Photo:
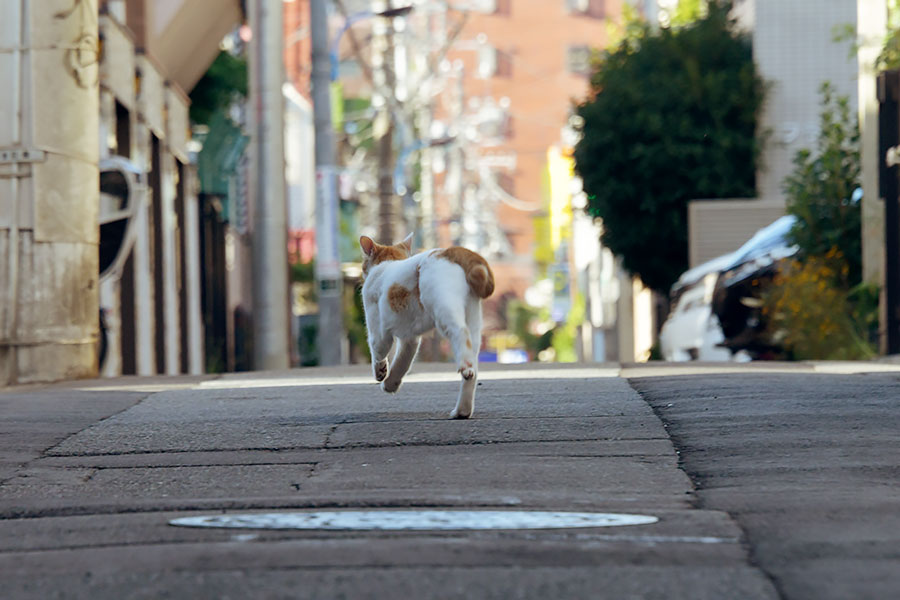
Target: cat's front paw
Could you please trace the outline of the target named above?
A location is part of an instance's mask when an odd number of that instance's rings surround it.
[[[384,360],[374,363],[373,368],[375,380],[378,382],[382,382],[386,378],[388,371],[388,364],[387,360]]]

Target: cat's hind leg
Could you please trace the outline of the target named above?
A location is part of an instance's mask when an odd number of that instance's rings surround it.
[[[464,319],[464,313],[462,309],[458,311],[445,306],[440,312],[436,311],[435,318],[438,331],[450,342],[457,368],[464,380],[474,378],[477,359],[475,353],[469,330]]]
[[[461,306],[457,307],[446,304],[439,309],[435,311],[436,322],[439,332],[450,341],[459,372],[462,379],[457,404],[451,414],[451,418],[458,418],[462,419],[470,417],[473,411],[475,388],[477,384],[477,350],[465,318],[466,309]],[[480,337],[480,321],[478,332]]]
[[[393,393],[397,391],[401,385],[403,376],[407,373],[418,351],[420,342],[420,337],[408,339],[398,339],[396,352],[391,361],[390,367],[390,371],[387,377],[382,383],[382,390],[388,393]]]
[[[451,418],[467,418],[472,415],[477,371],[477,354],[478,348],[467,323],[469,310],[468,305],[472,300],[464,271],[457,265],[442,261],[436,261],[423,267],[421,271],[420,284],[423,305],[432,314],[436,327],[440,334],[450,342],[457,369],[462,379],[459,396],[456,407],[451,414]],[[477,324],[480,343],[480,318]]]
[[[470,378],[461,372],[463,379],[461,383],[457,405],[451,413],[451,418],[465,419],[471,417],[474,411],[474,401],[477,384],[477,375],[478,367],[477,354],[480,348],[481,342],[482,315],[481,302],[470,297],[467,301],[465,310],[466,320],[466,328],[468,332],[470,346],[467,349],[472,351],[472,365]]]
[[[378,382],[383,381],[387,376],[389,367],[387,358],[391,348],[393,341],[392,337],[388,335],[382,335],[380,336],[374,335],[370,332],[368,339],[372,361],[374,378]]]

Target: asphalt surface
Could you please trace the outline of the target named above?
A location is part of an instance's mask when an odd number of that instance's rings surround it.
[[[458,383],[450,365],[420,365],[397,395],[384,395],[362,367],[230,375],[222,378],[123,379],[15,389],[0,393],[0,598],[575,598],[744,599],[895,598],[900,587],[900,494],[898,485],[900,369],[865,375],[819,373],[813,365],[730,366],[734,373],[693,366],[484,367],[472,420],[448,420]],[[615,527],[520,530],[339,531],[183,528],[170,525],[172,518],[294,511],[413,510],[622,512],[659,518],[656,523]],[[871,365],[828,365],[827,371],[871,370]]]
[[[728,512],[744,532],[752,561],[770,576],[783,598],[832,600],[853,599],[887,600],[900,597],[900,372],[841,374],[844,366],[864,370],[871,366],[821,364],[816,371],[755,372],[750,365],[745,371],[730,374],[702,373],[673,377],[640,377],[647,368],[624,371],[662,420],[682,458],[682,465],[694,483],[698,508]]]

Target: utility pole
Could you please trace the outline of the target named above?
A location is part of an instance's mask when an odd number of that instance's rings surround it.
[[[456,177],[454,194],[451,201],[452,211],[452,218],[458,218],[460,226],[457,239],[453,239],[453,235],[451,231],[451,244],[460,244],[463,240],[464,232],[462,227],[463,223],[466,183],[466,152],[468,141],[465,136],[465,130],[464,121],[466,104],[465,93],[465,68],[462,60],[457,59],[454,64],[457,77],[456,86],[456,97],[454,121],[458,130],[457,136],[460,141],[456,149],[455,156],[457,163],[455,170]]]
[[[310,10],[312,53],[312,68],[311,79],[314,114],[316,175],[316,277],[319,311],[318,347],[320,364],[325,366],[340,365],[343,361],[343,346],[344,332],[341,305],[342,284],[340,258],[338,248],[338,209],[336,156],[334,131],[332,122],[330,92],[330,64],[326,0],[312,0]]]
[[[250,0],[251,45],[251,108],[253,162],[251,168],[255,204],[252,233],[254,361],[255,369],[283,369],[289,367],[289,309],[284,158],[283,118],[284,106],[282,87],[284,81],[283,50],[282,2],[278,0]]]
[[[399,214],[399,208],[393,185],[394,154],[393,149],[393,121],[391,112],[392,98],[379,97],[377,90],[393,95],[395,88],[393,39],[394,27],[392,17],[377,19],[373,25],[374,48],[375,50],[373,63],[376,87],[376,93],[373,100],[379,110],[374,123],[374,136],[376,141],[377,163],[378,198],[379,205],[378,236],[380,242],[390,244],[398,241],[396,227]],[[382,14],[393,9],[391,0],[373,0],[373,12]]]
[[[421,246],[426,249],[434,248],[436,244],[434,209],[435,193],[433,163],[434,150],[429,143],[422,148],[420,156],[421,179],[420,184],[419,220],[418,227],[421,232]],[[416,119],[417,128],[430,140],[432,123],[434,114],[434,103],[432,99],[432,84],[431,77],[426,76],[419,90],[413,90],[413,94],[420,94],[423,100],[417,112]],[[435,33],[434,25],[437,20],[434,15],[428,14],[427,19],[427,36],[430,41]],[[426,71],[429,66],[429,56],[419,56],[419,66],[422,71]],[[445,20],[445,15],[442,11],[438,32],[444,33],[446,25]],[[438,39],[437,44],[439,48],[446,40]]]

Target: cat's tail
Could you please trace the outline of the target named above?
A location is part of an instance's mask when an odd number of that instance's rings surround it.
[[[475,264],[466,271],[466,280],[472,292],[481,299],[486,299],[493,293],[495,285],[493,275],[489,267],[485,264]]]
[[[495,285],[493,274],[485,259],[477,253],[461,247],[451,247],[438,252],[435,256],[442,259],[455,263],[463,269],[466,280],[472,293],[482,299],[488,298],[494,291]]]

